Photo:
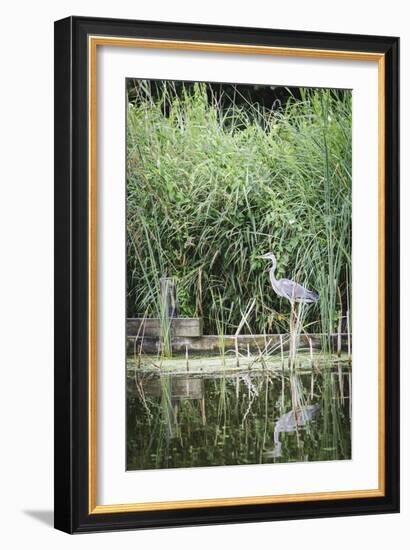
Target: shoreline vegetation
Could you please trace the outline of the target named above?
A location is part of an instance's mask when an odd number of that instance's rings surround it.
[[[128,80],[127,137],[127,469],[142,469],[347,459],[351,457],[352,338],[351,308],[351,90],[299,89],[158,81]],[[270,283],[267,264],[260,256],[272,251],[277,259],[277,278],[288,278],[320,295],[316,303],[295,303],[276,295]]]
[[[254,304],[240,331],[253,334],[289,332],[290,307],[287,301],[276,296],[270,286],[265,262],[257,257],[272,249],[278,258],[277,277],[289,277],[315,290],[321,296],[318,305],[301,308],[304,330],[324,335],[351,331],[351,91],[343,91],[300,89],[299,100],[290,95],[285,104],[269,108],[243,101],[238,107],[233,98],[217,95],[210,84],[197,84],[177,90],[172,82],[156,83],[154,95],[151,82],[139,81],[133,87],[133,101],[128,104],[127,144],[127,257],[127,317],[161,317],[160,276],[169,275],[178,281],[178,306],[181,317],[202,317],[205,334],[235,334],[249,308]],[[329,349],[329,342],[323,337],[322,348]]]

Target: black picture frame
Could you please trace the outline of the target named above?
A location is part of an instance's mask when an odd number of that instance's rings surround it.
[[[399,512],[399,340],[400,311],[399,294],[399,39],[395,37],[370,36],[173,23],[92,18],[88,17],[69,17],[55,23],[55,378],[55,527],[68,533],[277,520],[387,513]],[[87,39],[91,35],[280,47],[352,52],[375,52],[383,55],[385,62],[385,226],[384,230],[385,248],[385,347],[385,492],[381,497],[334,499],[163,510],[90,513],[89,500],[89,331],[89,243],[87,237],[89,218],[88,167],[88,58]]]

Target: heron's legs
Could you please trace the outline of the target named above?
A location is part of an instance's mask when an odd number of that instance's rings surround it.
[[[297,307],[292,299],[291,302],[291,310],[289,327],[290,329],[290,339],[289,362],[289,367],[292,372],[294,370],[297,348],[297,338],[300,308],[300,303]]]
[[[289,352],[289,368],[290,372],[293,372],[294,365],[295,349],[294,328],[295,330],[295,308],[294,301],[290,301],[291,306],[291,310],[289,324],[290,337]]]

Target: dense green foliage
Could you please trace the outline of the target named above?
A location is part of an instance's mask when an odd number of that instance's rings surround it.
[[[208,85],[200,84],[177,92],[171,83],[163,83],[162,95],[153,97],[150,92],[150,83],[142,81],[134,91],[134,100],[128,105],[127,138],[127,250],[128,316],[157,316],[159,307],[159,277],[164,273],[177,279],[180,315],[204,317],[206,333],[217,333],[222,325],[227,332],[234,332],[249,304],[256,298],[255,306],[243,330],[258,333],[270,331],[288,331],[289,304],[276,296],[270,286],[267,270],[270,265],[257,256],[272,250],[278,259],[277,277],[294,278],[320,294],[319,304],[309,307],[307,321],[310,331],[334,332],[342,308],[344,316],[350,302],[351,244],[351,91],[301,89],[299,99],[291,98],[282,106],[269,109],[256,103],[239,106],[233,101],[223,108]]]

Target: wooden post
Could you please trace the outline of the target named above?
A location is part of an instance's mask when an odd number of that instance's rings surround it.
[[[280,342],[281,358],[281,362],[282,374],[284,371],[284,361],[285,363],[284,356],[284,351],[283,340],[283,336],[281,333],[279,336]]]
[[[337,289],[339,300],[339,307],[340,305],[338,316],[338,324],[337,345],[337,356],[340,357],[341,355],[341,336],[342,328],[343,310],[343,306],[340,288],[338,285]]]
[[[342,367],[340,361],[338,364],[338,374],[339,388],[340,400],[343,405],[344,402],[344,385]]]
[[[235,341],[234,339],[235,345],[235,350],[236,362],[236,366],[238,367],[240,366],[239,361],[239,353],[238,344],[237,335],[235,335]]]
[[[205,397],[202,397],[201,402],[201,406],[200,404],[201,410],[201,414],[203,427],[204,426],[206,425],[206,416],[205,401]]]
[[[310,351],[310,356],[312,367],[313,369],[314,362],[313,349],[313,345],[312,340],[308,335],[308,339]]]
[[[178,316],[177,301],[177,296],[176,285],[174,279],[170,277],[163,276],[160,279],[161,309],[164,311],[164,315],[170,318],[174,318]]]
[[[338,325],[337,344],[337,356],[340,357],[341,357],[342,337],[341,338],[342,326],[342,313],[340,310],[339,313]]]
[[[283,413],[285,404],[285,385],[284,370],[282,367],[281,384],[281,413]]]
[[[160,278],[160,314],[161,330],[160,328],[161,336],[161,352],[166,356],[170,357],[172,354],[172,348],[171,331],[172,327],[171,320],[177,316],[176,287],[172,278],[164,276]]]

